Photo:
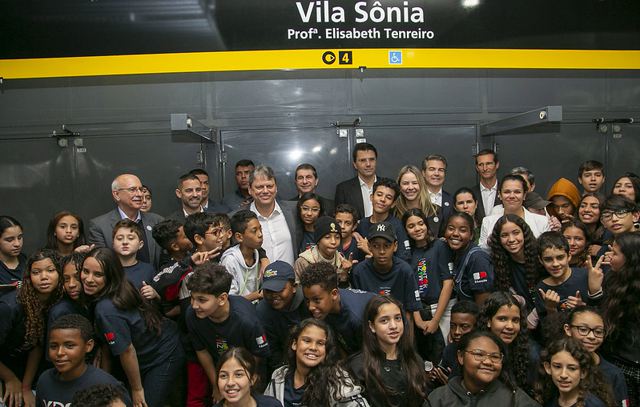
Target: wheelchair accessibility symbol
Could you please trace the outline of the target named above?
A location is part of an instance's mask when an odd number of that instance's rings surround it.
[[[402,51],[398,51],[390,50],[389,53],[389,64],[392,65],[402,65]]]

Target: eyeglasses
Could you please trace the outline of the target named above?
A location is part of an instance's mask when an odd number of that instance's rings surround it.
[[[313,207],[301,206],[301,210],[305,212],[319,213],[320,212],[320,208],[316,207]]]
[[[621,219],[627,216],[630,212],[630,211],[625,209],[621,209],[621,210],[610,211],[606,211],[602,212],[601,217],[603,220],[607,220],[611,219],[615,214],[616,218]]]
[[[226,230],[223,228],[214,228],[205,232],[205,236],[209,234],[217,237],[221,235]]]
[[[126,191],[131,194],[135,194],[137,192],[144,193],[145,191],[146,190],[142,187],[131,187],[127,188],[119,188],[116,190],[121,191]]]
[[[482,362],[488,358],[492,363],[502,363],[504,355],[501,353],[489,353],[479,350],[474,350],[472,351],[464,351],[472,355],[475,361]]]
[[[581,336],[588,336],[592,331],[596,338],[602,338],[605,336],[606,332],[604,328],[599,327],[595,328],[591,328],[587,326],[585,326],[571,325],[571,327],[576,329]]]

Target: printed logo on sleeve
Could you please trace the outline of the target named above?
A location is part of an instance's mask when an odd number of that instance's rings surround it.
[[[474,283],[483,283],[488,281],[487,276],[488,278],[488,275],[486,271],[482,271],[474,273],[473,274]]]
[[[256,343],[259,348],[263,348],[267,346],[267,340],[266,335],[262,334],[264,335],[254,338],[256,339]]]
[[[420,294],[419,290],[415,290],[414,293],[416,301],[420,301],[421,300],[420,295]]]
[[[109,345],[111,345],[115,344],[116,340],[116,336],[114,332],[108,332],[104,334],[105,339]]]

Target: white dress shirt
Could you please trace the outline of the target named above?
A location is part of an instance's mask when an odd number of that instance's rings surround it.
[[[442,207],[443,190],[442,191],[442,187],[437,193],[434,193],[430,191],[430,197],[432,204],[437,205],[440,207]]]
[[[367,184],[359,177],[358,178],[360,184],[364,207],[364,217],[368,217],[372,215],[373,212],[371,199],[371,195],[373,192],[373,183],[370,189]],[[374,185],[377,180],[377,176],[374,179]]]
[[[538,237],[544,232],[549,231],[549,222],[547,217],[533,213],[524,208],[524,219],[536,239]],[[486,217],[482,221],[482,223],[479,241],[479,246],[484,249],[488,249],[488,240],[493,232],[494,227],[497,222],[504,214],[493,215],[493,214]]]
[[[266,251],[266,254],[270,262],[281,260],[288,263],[293,266],[294,262],[293,240],[283,212],[276,201],[275,206],[271,214],[265,217],[259,213],[255,206],[255,202],[252,202],[249,209],[256,214],[262,228],[263,238],[262,248]]]
[[[495,184],[491,188],[487,188],[480,182],[480,186],[481,198],[483,203],[485,216],[486,215],[490,214],[494,206],[497,190],[498,183],[496,179]]]

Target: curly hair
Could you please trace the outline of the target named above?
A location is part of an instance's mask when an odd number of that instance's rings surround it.
[[[516,337],[507,347],[507,351],[505,359],[504,367],[509,375],[513,378],[518,387],[526,390],[528,386],[527,376],[530,369],[528,335],[526,319],[524,312],[524,308],[510,292],[502,291],[497,291],[489,295],[484,304],[478,319],[477,325],[479,330],[490,330],[491,320],[503,306],[509,307],[514,306],[518,308],[520,316],[520,330]]]
[[[21,286],[17,294],[17,302],[22,305],[26,316],[25,323],[25,337],[23,348],[28,349],[43,343],[45,331],[45,320],[50,308],[62,298],[63,294],[63,279],[58,256],[53,250],[43,249],[36,252],[28,259]],[[57,286],[44,302],[39,297],[39,293],[32,283],[31,278],[32,267],[34,263],[46,259],[50,259],[54,266],[58,275]]]
[[[404,165],[399,171],[396,181],[399,186],[403,176],[408,173],[414,174],[417,180],[420,189],[419,194],[419,198],[420,208],[427,217],[434,216],[437,212],[436,208],[430,198],[430,194],[428,190],[423,176],[418,168],[412,165]],[[401,218],[409,209],[406,198],[400,193],[394,204],[395,216]]]
[[[73,397],[71,405],[75,407],[110,407],[115,401],[120,401],[124,402],[125,398],[121,388],[115,385],[107,384],[97,384],[76,392]]]
[[[605,283],[604,291],[606,295],[602,305],[603,315],[610,334],[608,346],[619,339],[625,339],[621,336],[629,325],[636,323],[640,317],[640,304],[637,299],[640,298],[640,234],[632,232],[625,232],[615,237],[614,244],[617,244],[625,259],[623,267],[619,270],[609,273]]]
[[[314,326],[324,331],[326,335],[325,350],[325,358],[321,363],[310,370],[305,382],[306,388],[302,401],[302,405],[311,405],[321,407],[331,407],[332,401],[340,398],[340,390],[344,376],[344,371],[340,362],[340,356],[335,338],[329,325],[318,319],[309,318],[300,322],[293,330],[290,335],[288,351],[288,361],[289,373],[294,374],[297,363],[296,351],[293,350],[292,346],[298,339],[307,327]]]
[[[578,340],[570,337],[564,337],[550,343],[545,350],[541,351],[541,365],[539,375],[542,379],[537,382],[534,387],[536,400],[541,404],[546,405],[553,400],[558,397],[558,390],[552,380],[550,373],[547,373],[546,369],[550,369],[550,364],[553,356],[563,351],[567,352],[579,363],[581,379],[578,385],[579,394],[576,407],[585,407],[586,394],[591,393],[603,401],[605,405],[612,406],[616,404],[611,388],[599,369],[591,355]]]
[[[529,288],[529,297],[535,296],[534,289],[540,278],[539,265],[537,259],[538,252],[536,239],[531,230],[525,221],[517,215],[508,214],[501,217],[496,223],[488,241],[491,250],[495,276],[495,290],[508,291],[512,285],[512,280],[511,276],[514,271],[511,266],[511,256],[501,244],[500,237],[503,226],[507,223],[513,223],[517,225],[523,233],[524,239],[524,251],[526,278],[527,284]]]
[[[400,311],[404,328],[402,336],[397,344],[397,357],[400,362],[401,371],[406,375],[407,398],[410,402],[409,406],[420,406],[426,397],[425,385],[427,378],[420,359],[413,346],[414,341],[411,321],[407,321],[401,304],[394,298],[384,295],[376,295],[368,303],[364,315],[369,323],[363,323],[363,345],[364,383],[369,395],[380,395],[384,400],[385,405],[393,406],[389,398],[395,395],[394,389],[389,389],[383,381],[381,371],[382,363],[386,358],[386,354],[382,349],[375,333],[371,331],[370,326],[374,323],[380,309],[383,305],[390,304],[397,306]]]

